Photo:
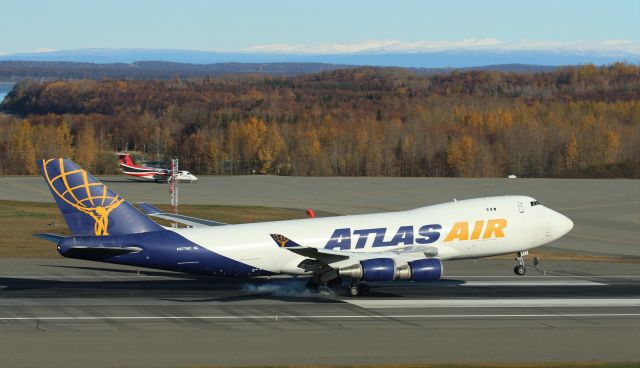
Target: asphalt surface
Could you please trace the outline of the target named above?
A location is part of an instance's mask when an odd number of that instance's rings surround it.
[[[328,178],[253,176],[202,176],[197,183],[179,185],[180,201],[185,204],[205,204],[267,206],[305,209],[309,207],[315,210],[339,214],[350,214],[402,210],[459,199],[497,195],[520,194],[533,196],[547,206],[568,216],[575,222],[574,230],[567,236],[548,246],[567,251],[579,251],[640,258],[640,180],[624,180],[514,179],[411,178]],[[0,178],[0,200],[10,200],[44,202],[53,202],[52,196],[41,177],[5,176]],[[110,188],[131,202],[169,203],[168,186],[164,184],[133,182],[121,176],[101,178]]]
[[[512,262],[499,260],[457,261],[445,263],[446,278],[440,282],[419,284],[402,282],[372,285],[370,296],[352,299],[343,292],[309,292],[304,289],[303,280],[279,279],[245,281],[194,277],[178,274],[62,259],[58,260],[0,260],[0,365],[10,367],[135,367],[142,366],[165,367],[317,364],[378,364],[450,362],[626,361],[640,361],[640,274],[636,263],[544,262],[536,269],[530,267],[527,277],[512,276]]]

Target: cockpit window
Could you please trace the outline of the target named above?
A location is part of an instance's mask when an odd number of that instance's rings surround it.
[[[533,208],[533,206],[541,205],[542,204],[538,201],[531,201],[530,204]]]

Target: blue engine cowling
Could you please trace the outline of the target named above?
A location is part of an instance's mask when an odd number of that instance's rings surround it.
[[[442,273],[443,269],[442,262],[438,259],[431,258],[429,259],[424,259],[413,261],[408,263],[411,273],[410,280],[418,282],[435,281],[440,280]]]
[[[365,260],[360,262],[362,269],[362,276],[361,280],[371,282],[382,282],[394,280],[396,273],[396,269],[394,260],[389,258],[378,258]]]

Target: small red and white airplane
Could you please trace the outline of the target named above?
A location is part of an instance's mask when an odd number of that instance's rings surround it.
[[[130,177],[134,180],[159,182],[166,183],[170,181],[172,177],[171,170],[164,168],[147,166],[145,165],[141,166],[135,164],[130,154],[128,153],[118,153],[118,158],[120,166],[124,174]],[[191,183],[198,180],[194,175],[187,171],[179,171],[174,180],[181,182],[187,182]]]

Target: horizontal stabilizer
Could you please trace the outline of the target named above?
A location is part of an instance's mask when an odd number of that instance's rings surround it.
[[[141,252],[143,249],[139,247],[135,247],[131,246],[123,247],[111,246],[113,247],[91,246],[71,246],[63,251],[62,254],[66,257],[83,259],[94,260],[103,260],[117,256]]]
[[[82,252],[92,252],[108,254],[112,255],[116,255],[132,253],[137,253],[143,250],[143,248],[130,246],[131,247],[100,247],[78,246],[74,246],[69,248],[70,250]]]
[[[65,238],[64,236],[52,234],[44,233],[36,233],[38,234],[33,234],[34,236],[53,243],[58,244],[59,244],[61,240]]]

